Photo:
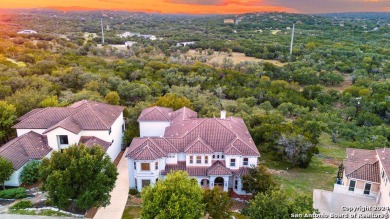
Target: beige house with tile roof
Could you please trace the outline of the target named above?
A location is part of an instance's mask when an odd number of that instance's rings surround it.
[[[221,186],[226,191],[231,188],[236,194],[247,194],[242,188],[241,176],[247,174],[249,166],[256,166],[260,154],[250,135],[248,130],[244,122],[241,118],[231,117],[226,118],[226,112],[221,113],[221,118],[198,118],[197,113],[185,107],[175,111],[171,109],[162,107],[152,107],[144,109],[138,119],[140,126],[140,138],[134,138],[130,146],[126,152],[129,164],[129,174],[130,188],[136,188],[140,191],[144,187],[157,181],[171,171],[180,170],[187,171],[191,177],[196,178],[200,186],[207,187]]]
[[[6,186],[18,186],[21,184],[20,179],[20,175],[24,166],[31,160],[40,160],[46,157],[50,157],[51,151],[59,151],[75,144],[83,143],[88,146],[100,145],[110,157],[113,161],[122,149],[122,142],[125,126],[123,115],[124,106],[115,106],[103,103],[83,100],[75,103],[67,107],[51,107],[35,109],[17,119],[19,122],[12,127],[16,129],[17,137],[0,148],[0,156],[5,158],[13,163],[15,171],[10,180],[6,182]]]
[[[334,186],[334,192],[339,193],[375,198],[378,205],[390,207],[390,184],[389,180],[390,174],[390,149],[385,148],[373,150],[356,149],[352,148],[346,148],[347,156],[343,163],[344,168],[342,181]]]

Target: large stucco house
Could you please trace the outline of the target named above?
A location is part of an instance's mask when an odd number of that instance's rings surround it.
[[[169,172],[179,170],[187,171],[189,175],[197,180],[200,186],[211,188],[215,186],[221,186],[225,192],[231,189],[238,194],[247,194],[242,188],[241,177],[248,173],[248,169],[252,166],[256,166],[260,154],[250,135],[244,122],[241,118],[231,117],[226,118],[226,111],[221,111],[221,118],[197,118],[197,113],[185,107],[175,111],[169,108],[159,107],[152,107],[144,109],[138,119],[140,127],[140,138],[134,138],[126,153],[128,160],[130,188],[136,188],[139,192],[144,187],[151,184],[155,184],[159,179],[163,179]]]
[[[75,103],[67,107],[51,107],[35,109],[24,115],[18,119],[18,123],[12,127],[16,129],[17,137],[4,145],[0,149],[0,156],[12,162],[15,171],[5,185],[10,186],[18,186],[21,184],[20,175],[25,165],[32,160],[40,160],[46,157],[50,157],[52,151],[59,151],[66,148],[71,145],[76,144],[83,143],[87,146],[100,145],[110,157],[112,161],[117,157],[122,148],[122,141],[125,125],[123,115],[124,107],[83,100]]]
[[[356,149],[352,148],[346,148],[347,156],[343,163],[344,168],[342,178],[334,187],[334,193],[350,194],[355,196],[370,197],[375,199],[377,205],[382,206],[390,207],[390,148],[381,148],[373,150]]]

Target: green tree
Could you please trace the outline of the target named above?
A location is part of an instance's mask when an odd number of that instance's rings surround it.
[[[159,97],[155,104],[155,105],[165,107],[171,108],[174,110],[181,109],[179,108],[185,107],[192,108],[192,106],[191,101],[187,98],[173,93],[169,93],[164,96],[160,97]]]
[[[212,189],[208,189],[204,190],[203,197],[203,203],[205,203],[206,204],[205,209],[208,214],[214,219],[221,219],[230,218],[229,213],[230,208],[232,207],[233,203],[229,196],[227,192],[222,191],[220,187],[215,187]]]
[[[4,101],[0,101],[0,142],[1,142],[7,139],[7,136],[10,130],[10,127],[13,125],[16,118],[16,110],[14,106]]]
[[[163,181],[159,181],[153,186],[145,187],[142,191],[142,197],[143,201],[142,206],[141,217],[147,219],[155,219],[153,218],[166,219],[177,218],[196,219],[200,218],[204,212],[204,205],[202,202],[202,190],[195,179],[191,179],[187,173],[183,171],[176,171],[178,172],[169,173]]]
[[[9,180],[11,176],[14,171],[13,164],[9,161],[2,157],[0,157],[0,182],[1,182],[3,186],[3,190],[5,190],[5,184],[4,186],[5,181]]]
[[[255,196],[255,198],[250,201],[249,206],[248,212],[251,219],[263,219],[290,218],[291,214],[307,214],[318,213],[318,211],[313,208],[313,200],[311,196],[299,194],[293,197],[289,198],[285,192],[286,191],[279,190],[270,190],[265,193],[260,193]]]
[[[254,166],[250,168],[248,174],[242,177],[243,189],[253,194],[254,197],[257,193],[263,193],[277,186],[276,182],[273,179],[271,174],[268,170],[266,166],[262,165],[257,165],[259,166],[255,167]]]
[[[58,97],[56,96],[49,96],[47,97],[43,100],[39,103],[40,107],[54,107],[59,105],[58,101]]]
[[[23,169],[21,175],[21,179],[22,183],[29,185],[32,184],[37,181],[39,177],[39,173],[40,163],[39,161],[31,161],[33,162],[29,162]]]
[[[249,206],[248,212],[251,219],[282,219],[289,218],[289,207],[287,203],[288,198],[285,192],[280,190],[270,190],[264,193],[259,193],[250,201]]]
[[[279,150],[282,154],[286,156],[289,162],[295,166],[298,166],[304,168],[308,167],[312,158],[315,147],[312,143],[307,141],[302,135],[294,136],[289,136],[281,135],[281,136],[277,141],[277,145],[279,146]]]
[[[85,210],[92,207],[107,206],[110,200],[110,192],[113,188],[118,174],[115,166],[105,152],[98,146],[91,148],[81,144],[71,146],[62,152],[53,152],[50,159],[45,158],[42,161],[40,172],[44,189],[48,191],[49,197],[55,205],[61,208],[66,208],[73,204],[79,209]]]
[[[115,91],[110,91],[105,97],[105,101],[110,104],[115,105],[119,105],[120,99],[119,94]]]

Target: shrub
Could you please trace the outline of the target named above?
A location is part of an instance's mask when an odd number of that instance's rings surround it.
[[[129,192],[130,195],[138,195],[139,193],[137,189],[130,189]]]
[[[16,189],[11,189],[0,191],[0,198],[9,199],[19,199],[27,197],[26,189],[24,188],[14,188]]]
[[[14,209],[12,210],[18,209],[22,209],[31,208],[33,205],[31,201],[21,201],[17,203],[10,207],[10,209]]]
[[[32,184],[38,180],[39,176],[39,172],[40,162],[38,161],[32,161],[26,165],[21,174],[21,181],[25,184],[29,185]]]

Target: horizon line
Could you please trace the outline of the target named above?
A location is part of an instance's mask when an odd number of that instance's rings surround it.
[[[165,12],[150,10],[140,11],[142,10],[119,9],[115,9],[93,8],[77,6],[68,6],[64,7],[60,6],[50,6],[48,7],[39,7],[23,8],[25,7],[17,8],[0,8],[0,10],[52,10],[66,13],[73,12],[91,12],[96,11],[94,12],[105,11],[121,12],[138,13],[153,14],[172,15],[229,15],[240,14],[263,13],[278,13],[297,14],[310,15],[333,14],[359,13],[386,13],[390,14],[390,11],[350,11],[330,12],[308,13],[297,12],[281,11],[254,11],[231,13],[192,13],[186,12],[180,13],[173,13]]]

